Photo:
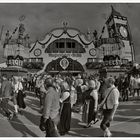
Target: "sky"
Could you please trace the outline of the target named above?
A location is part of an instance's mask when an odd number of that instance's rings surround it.
[[[114,4],[108,3],[56,3],[52,2],[54,3],[0,3],[0,31],[3,25],[4,29],[3,27],[2,38],[2,42],[4,38],[7,30],[9,30],[11,34],[18,25],[20,24],[19,17],[23,15],[26,17],[25,18],[23,22],[25,26],[26,30],[25,32],[29,34],[31,41],[33,42],[37,40],[43,40],[43,39],[48,32],[49,32],[54,28],[62,27],[63,25],[62,26],[63,21],[67,21],[69,27],[73,27],[79,29],[81,32],[86,33],[89,28],[92,33],[95,29],[96,30],[100,33],[102,29],[102,28],[105,24],[106,19],[108,18],[111,12],[111,6],[112,4],[115,9],[115,10],[119,12],[124,16],[128,17],[128,22],[130,26],[132,36],[134,45],[136,60],[139,64],[140,62],[140,8],[140,3],[112,3]],[[0,48],[0,56],[2,56],[2,48]],[[1,60],[0,62],[4,59],[0,59]]]

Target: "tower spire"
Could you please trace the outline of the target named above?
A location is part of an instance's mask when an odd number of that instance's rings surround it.
[[[111,15],[113,15],[114,17],[114,15],[118,16],[122,16],[119,12],[114,9],[113,5],[111,5],[111,9],[112,9]]]

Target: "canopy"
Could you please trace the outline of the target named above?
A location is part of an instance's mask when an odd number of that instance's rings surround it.
[[[5,74],[9,77],[14,76],[26,76],[28,72],[27,69],[20,67],[9,67],[11,66],[4,68],[0,68],[0,75]]]

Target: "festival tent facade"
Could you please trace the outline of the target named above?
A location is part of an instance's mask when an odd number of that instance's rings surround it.
[[[113,71],[119,75],[119,73],[125,73],[126,71],[131,65],[135,60],[134,55],[134,48],[130,28],[128,22],[127,17],[123,16],[112,7],[112,11],[105,24],[100,35],[98,34],[96,30],[94,32],[82,33],[79,29],[69,26],[67,22],[63,22],[63,27],[55,28],[48,32],[42,40],[38,40],[34,43],[30,43],[30,47],[25,47],[29,45],[28,41],[24,40],[23,33],[25,30],[23,24],[20,24],[18,29],[20,37],[18,37],[19,41],[13,39],[13,40],[9,39],[8,32],[5,41],[4,50],[4,55],[9,55],[7,56],[13,55],[15,60],[17,55],[24,57],[24,66],[28,69],[36,69],[38,74],[44,72],[54,74],[58,74],[58,73],[75,75],[79,73],[86,73],[90,74],[98,72],[102,69],[106,69],[107,71],[113,73]]]

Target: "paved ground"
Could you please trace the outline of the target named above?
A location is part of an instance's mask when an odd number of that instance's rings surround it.
[[[0,136],[3,137],[43,137],[46,135],[38,129],[39,124],[40,114],[38,113],[39,109],[39,101],[38,99],[34,97],[33,93],[31,93],[26,97],[26,101],[27,107],[25,111],[24,109],[24,114],[19,116],[18,118],[14,118],[12,121],[8,121],[0,112]],[[130,101],[128,102],[121,102],[113,122],[112,123],[111,130],[113,134],[114,137],[140,137],[140,101]],[[101,122],[99,122],[92,127],[87,129],[83,128],[84,124],[84,123],[81,122],[81,115],[76,113],[72,113],[72,118],[71,129],[69,133],[63,137],[100,137],[103,135],[102,132],[99,127],[100,123]],[[10,108],[13,109],[13,108],[10,104]]]

